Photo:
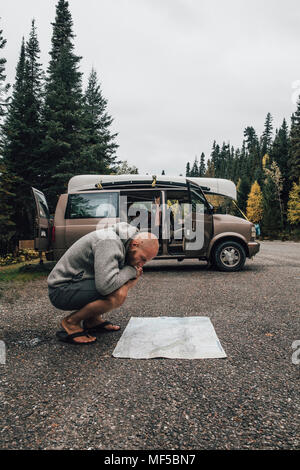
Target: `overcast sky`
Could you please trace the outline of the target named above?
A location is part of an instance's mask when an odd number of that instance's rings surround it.
[[[220,144],[225,140],[235,147],[241,146],[244,128],[251,124],[260,136],[268,111],[273,115],[275,128],[280,126],[284,117],[290,122],[290,115],[295,109],[296,96],[300,90],[300,0],[83,0],[69,0],[74,25],[75,41],[75,52],[83,57],[81,64],[85,85],[92,66],[97,70],[103,93],[108,100],[108,111],[114,118],[113,130],[118,133],[119,157],[138,167],[140,173],[161,174],[163,168],[167,175],[185,174],[186,161],[192,161],[203,152],[209,157],[214,139]],[[1,0],[1,28],[7,41],[3,54],[7,59],[7,79],[13,84],[22,36],[28,38],[32,18],[35,18],[41,50],[41,59],[45,70],[48,64],[53,22],[57,0]]]

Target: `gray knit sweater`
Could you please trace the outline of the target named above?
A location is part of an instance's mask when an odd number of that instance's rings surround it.
[[[53,287],[69,281],[76,282],[87,279],[95,279],[96,289],[102,295],[107,295],[119,288],[131,279],[136,278],[136,268],[125,264],[126,253],[131,238],[137,233],[137,229],[123,222],[121,222],[107,229],[97,230],[87,234],[73,244],[60,259],[48,277],[48,286]]]

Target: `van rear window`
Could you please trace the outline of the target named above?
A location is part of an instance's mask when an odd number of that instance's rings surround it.
[[[119,193],[115,192],[110,192],[100,193],[85,193],[69,194],[67,207],[65,217],[67,219],[96,218],[115,218],[119,216]]]
[[[39,215],[42,219],[43,218],[49,219],[50,216],[46,200],[43,194],[39,192],[36,191],[35,194],[38,201],[39,211]]]

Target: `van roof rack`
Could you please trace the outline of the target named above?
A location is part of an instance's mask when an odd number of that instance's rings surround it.
[[[90,188],[90,190],[97,190],[107,188],[117,187],[119,188],[126,187],[127,190],[129,183],[132,187],[139,188],[143,187],[148,188],[156,188],[168,186],[177,187],[182,187],[188,184],[185,182],[171,182],[173,181],[157,182],[156,180],[155,184],[148,181],[133,181],[129,180],[127,181],[103,182],[95,184],[95,188]],[[210,188],[203,186],[192,184],[193,186],[201,189],[206,191],[210,191]],[[82,191],[85,189],[81,190]]]
[[[206,193],[221,195],[236,199],[236,185],[231,181],[226,179],[197,177],[170,177],[163,175],[158,176],[154,175],[149,175],[125,174],[123,175],[77,175],[70,179],[68,185],[68,193],[106,189],[110,189],[115,188],[120,189],[124,188],[128,189],[129,184],[133,188],[159,188],[163,187],[182,188],[188,183],[196,189],[200,189]]]

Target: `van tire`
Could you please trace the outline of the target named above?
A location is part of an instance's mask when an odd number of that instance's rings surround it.
[[[212,256],[212,263],[218,270],[228,272],[233,272],[238,271],[242,269],[245,263],[246,259],[246,255],[244,247],[239,243],[235,241],[227,240],[226,241],[219,243],[213,251]]]

